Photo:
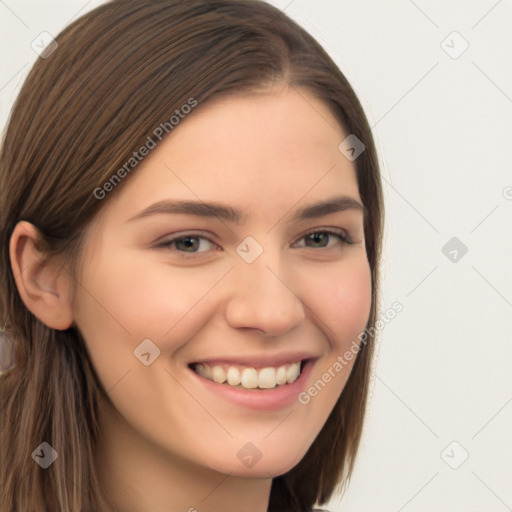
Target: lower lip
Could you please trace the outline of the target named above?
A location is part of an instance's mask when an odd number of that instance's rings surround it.
[[[315,360],[311,359],[304,364],[304,368],[299,376],[293,383],[275,387],[277,388],[259,390],[238,388],[212,381],[201,376],[191,369],[189,370],[200,382],[209,391],[226,400],[247,408],[257,410],[278,410],[291,405],[297,401],[299,395],[305,388]]]

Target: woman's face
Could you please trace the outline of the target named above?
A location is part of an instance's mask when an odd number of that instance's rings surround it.
[[[233,475],[262,478],[283,474],[300,461],[324,424],[345,385],[355,360],[344,357],[367,324],[371,302],[371,275],[365,247],[362,211],[358,208],[312,207],[344,196],[361,203],[354,166],[337,148],[346,137],[327,107],[304,90],[223,99],[196,110],[154,148],[111,199],[89,229],[73,303],[74,316],[100,380],[119,415],[109,415],[103,426],[131,443],[176,464],[191,464]],[[199,362],[204,364],[200,375],[190,367]],[[295,373],[302,360],[304,368],[297,379]]]

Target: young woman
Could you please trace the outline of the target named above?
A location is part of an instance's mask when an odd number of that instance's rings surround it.
[[[11,114],[0,154],[1,325],[15,349],[15,363],[0,376],[0,511],[139,512],[204,511],[309,511],[345,486],[353,468],[363,424],[373,348],[371,333],[376,322],[383,207],[379,170],[373,139],[360,103],[345,77],[315,40],[279,10],[259,0],[113,0],[72,22],[41,55],[25,82]]]

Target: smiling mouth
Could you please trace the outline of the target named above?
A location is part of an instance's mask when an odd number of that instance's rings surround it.
[[[286,386],[292,383],[299,378],[305,365],[308,360],[303,360],[277,366],[269,366],[261,368],[256,368],[249,366],[226,363],[224,364],[192,363],[188,365],[190,369],[205,379],[227,386],[236,388],[252,390],[268,390]]]

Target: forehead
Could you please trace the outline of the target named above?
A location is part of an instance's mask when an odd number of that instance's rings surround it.
[[[341,194],[359,198],[354,164],[339,151],[338,146],[346,136],[334,115],[325,104],[306,91],[288,88],[274,93],[228,97],[198,106],[168,137],[163,139],[132,175],[110,206],[121,216],[130,215],[154,202],[176,197],[207,201],[222,201],[241,211],[266,208],[268,220],[275,220],[276,215],[301,200],[325,198]]]

